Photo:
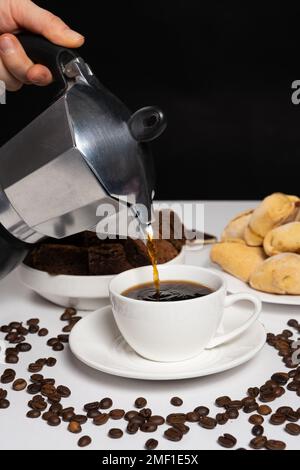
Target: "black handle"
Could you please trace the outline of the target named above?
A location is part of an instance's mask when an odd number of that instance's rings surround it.
[[[22,33],[18,35],[18,39],[22,45],[26,53],[33,62],[47,66],[50,70],[53,76],[55,82],[57,82],[63,91],[67,85],[63,71],[63,67],[70,61],[79,56],[77,50],[70,49],[55,45],[46,39],[44,37],[28,33]]]
[[[150,107],[145,107],[135,112],[131,117],[128,123],[129,128],[133,138],[140,142],[147,142],[153,140],[159,136],[165,129],[167,125],[166,118],[162,111],[158,108],[153,106],[148,106]]]
[[[22,262],[29,251],[32,247],[32,245],[23,242],[14,237],[0,224],[0,279],[1,279],[11,272],[16,266]]]

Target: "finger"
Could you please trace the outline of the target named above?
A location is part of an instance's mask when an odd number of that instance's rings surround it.
[[[28,0],[23,0],[15,3],[14,11],[15,19],[20,26],[31,31],[44,36],[52,42],[58,45],[66,47],[75,48],[80,47],[84,42],[84,37],[77,32],[70,29],[61,19],[50,12],[40,7]]]
[[[49,70],[45,67],[41,65],[34,65],[32,61],[27,56],[22,46],[15,36],[10,34],[5,34],[0,37],[0,56],[7,70],[19,81],[26,84],[33,83],[40,85],[46,85],[52,82],[52,76]]]
[[[0,78],[5,84],[7,90],[10,91],[15,91],[19,90],[22,86],[22,83],[16,79],[13,75],[11,75],[4,65],[1,59],[0,60]]]
[[[49,85],[52,81],[52,75],[50,71],[44,66],[39,64],[35,64],[30,68],[29,69],[27,73],[27,78],[28,82],[39,86],[44,86]]]

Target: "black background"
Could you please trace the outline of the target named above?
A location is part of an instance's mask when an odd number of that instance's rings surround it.
[[[60,0],[36,2],[51,10],[87,37],[81,54],[104,84],[117,95],[133,110],[145,105],[158,104],[167,113],[168,128],[164,135],[153,144],[157,176],[157,196],[162,199],[256,199],[274,191],[300,194],[299,174],[300,130],[300,106],[291,104],[292,81],[300,79],[299,60],[299,15],[290,2],[250,2],[175,0],[108,0],[87,0],[80,2]],[[8,105],[0,107],[1,117],[0,143],[4,142],[41,110],[49,98],[50,90],[25,87],[22,91],[8,96]]]

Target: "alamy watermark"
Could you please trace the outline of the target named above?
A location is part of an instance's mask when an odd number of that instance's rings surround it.
[[[6,104],[6,86],[4,81],[0,80],[0,104]]]
[[[96,227],[96,231],[98,238],[103,239],[109,238],[113,239],[118,236],[122,238],[130,237],[134,239],[146,238],[149,233],[147,230],[147,224],[142,225],[139,220],[151,222],[151,231],[154,239],[163,239],[167,240],[171,238],[179,240],[186,239],[186,240],[203,239],[204,225],[204,204],[200,202],[194,202],[154,203],[151,215],[149,215],[145,206],[141,205],[135,205],[131,211],[123,202],[118,205],[108,203],[99,205],[96,215],[100,219]]]

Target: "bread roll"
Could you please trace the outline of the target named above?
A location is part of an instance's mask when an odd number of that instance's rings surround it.
[[[218,264],[225,271],[233,275],[246,282],[248,282],[252,274],[265,259],[265,255],[263,249],[259,247],[250,247],[243,243],[225,242],[216,244],[212,247],[210,256],[212,261]]]
[[[278,227],[270,231],[265,237],[263,246],[265,251],[268,256],[273,256],[283,252],[300,253],[300,222],[292,222]]]
[[[300,295],[300,255],[292,253],[281,253],[266,260],[255,269],[250,278],[250,286],[260,291],[276,294],[281,294]]]
[[[224,242],[233,240],[238,241],[244,241],[244,233],[247,226],[251,217],[253,210],[247,210],[240,213],[229,222],[225,228],[220,239]]]
[[[250,219],[248,226],[255,235],[259,237],[264,238],[269,231],[278,226],[291,221],[295,219],[298,209],[297,196],[290,196],[280,193],[274,193],[264,199],[254,211]]]

